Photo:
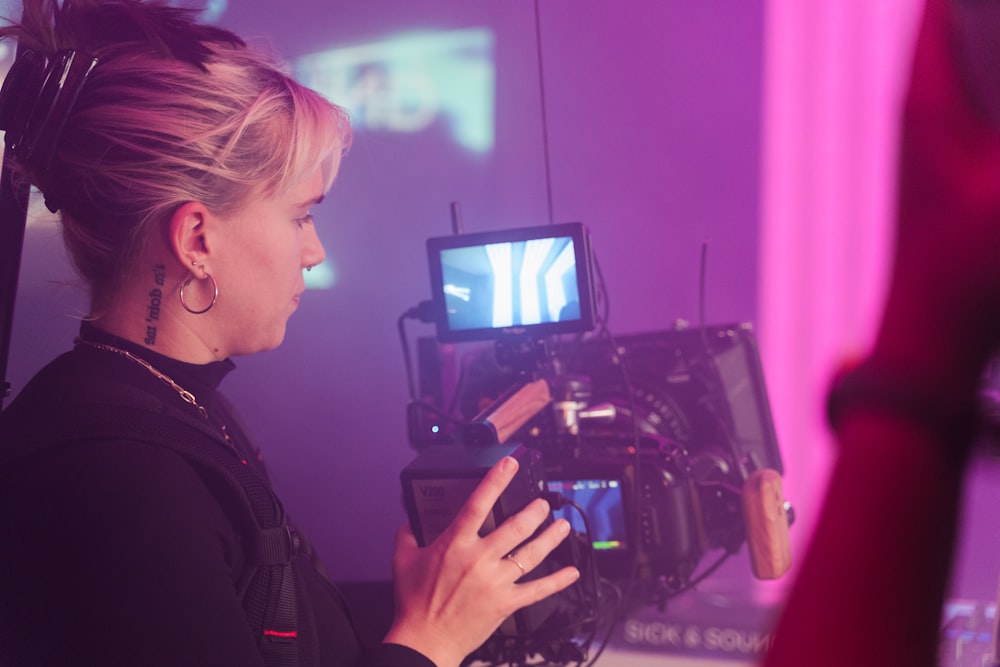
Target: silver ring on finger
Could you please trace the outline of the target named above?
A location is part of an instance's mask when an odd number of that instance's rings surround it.
[[[504,556],[504,560],[510,561],[520,569],[522,577],[526,573],[526,569],[523,564],[516,560],[514,551]]]

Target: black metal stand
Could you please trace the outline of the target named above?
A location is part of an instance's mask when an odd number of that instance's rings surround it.
[[[3,166],[0,170],[0,382],[0,409],[10,393],[11,386],[7,378],[7,374],[14,312],[26,226],[27,209],[30,187],[27,182],[15,184],[11,172],[10,166],[5,159]]]

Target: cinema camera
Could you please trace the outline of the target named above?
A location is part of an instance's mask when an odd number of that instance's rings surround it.
[[[474,657],[483,661],[515,663],[534,652],[556,663],[582,660],[598,625],[634,605],[665,601],[709,575],[720,562],[747,543],[753,574],[762,579],[780,578],[790,565],[788,534],[791,513],[781,491],[782,467],[753,331],[748,325],[712,326],[612,337],[597,310],[599,298],[589,236],[583,224],[570,223],[428,239],[427,245],[433,297],[427,308],[437,336],[418,340],[421,397],[408,406],[409,436],[418,457],[400,474],[410,521],[419,542],[427,544],[448,524],[485,471],[504,454],[521,460],[518,477],[497,504],[484,533],[540,495],[549,499],[555,517],[566,517],[575,529],[572,538],[536,571],[536,577],[571,562],[581,568],[581,581],[556,598],[515,614]],[[707,569],[698,567],[709,550],[721,550],[723,556]]]

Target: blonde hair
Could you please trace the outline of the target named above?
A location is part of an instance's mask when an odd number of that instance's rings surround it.
[[[249,48],[232,33],[195,23],[188,12],[134,0],[66,0],[61,9],[51,0],[25,0],[21,24],[0,29],[0,37],[16,36],[23,46],[51,58],[57,50],[78,49],[98,59],[65,123],[47,171],[21,164],[28,177],[60,210],[66,247],[81,277],[88,283],[96,309],[114,294],[149,234],[186,202],[199,201],[221,216],[237,211],[253,197],[278,194],[348,149],[352,137],[346,112],[292,79],[272,57]]]

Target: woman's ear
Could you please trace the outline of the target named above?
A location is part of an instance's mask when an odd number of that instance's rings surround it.
[[[206,239],[206,224],[210,214],[207,208],[201,202],[187,202],[178,208],[170,219],[168,233],[168,242],[172,252],[179,261],[186,267],[202,266],[206,263],[209,248]]]

